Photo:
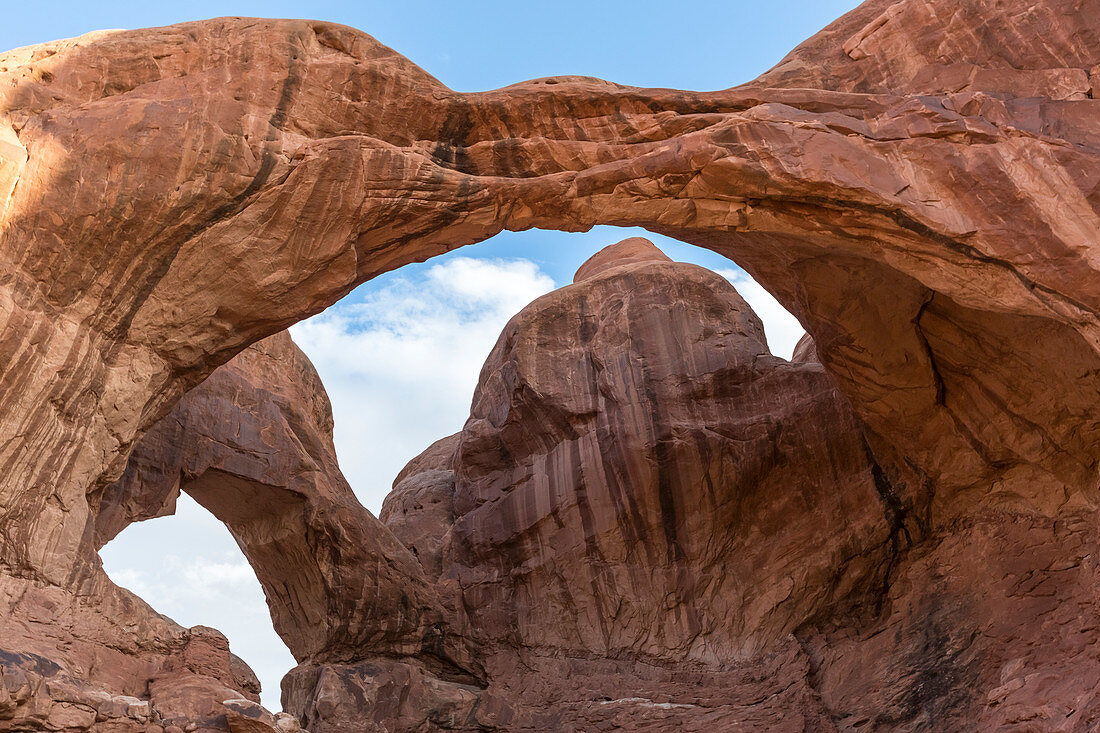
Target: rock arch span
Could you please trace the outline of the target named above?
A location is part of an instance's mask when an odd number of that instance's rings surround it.
[[[321,309],[377,273],[511,229],[638,225],[728,254],[774,293],[814,335],[818,353],[863,422],[873,451],[889,476],[910,534],[917,539],[1005,506],[1046,519],[1090,508],[1096,483],[1098,363],[1096,248],[1100,167],[1095,129],[1100,7],[1096,2],[964,3],[871,0],[799,47],[773,70],[743,87],[707,94],[628,88],[588,78],[548,78],[485,93],[459,95],[359,31],[317,22],[222,19],[153,30],[103,33],[9,52],[0,58],[0,307],[5,368],[0,378],[0,582],[8,602],[60,608],[97,626],[101,609],[138,608],[104,579],[95,559],[96,497],[122,473],[130,447],[192,387],[247,346]],[[159,649],[179,632],[145,617],[135,630],[107,623],[114,650]],[[21,631],[28,653],[51,645]]]

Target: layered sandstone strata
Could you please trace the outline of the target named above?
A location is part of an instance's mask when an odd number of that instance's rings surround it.
[[[913,549],[897,566],[875,619],[798,638],[807,679],[837,725],[1087,727],[1093,715],[1087,683],[1097,665],[1092,625],[1100,374],[1100,302],[1095,251],[1100,219],[1097,123],[1100,7],[1096,0],[871,0],[812,38],[754,83],[715,93],[636,89],[579,77],[539,80],[478,94],[457,94],[359,31],[318,22],[223,19],[150,30],[101,33],[0,55],[0,570],[0,633],[11,668],[58,670],[116,695],[135,696],[129,681],[146,678],[186,635],[105,579],[95,556],[100,495],[121,476],[133,445],[191,389],[247,346],[326,306],[372,275],[509,229],[639,225],[728,254],[763,283],[808,327],[821,362],[857,416]],[[360,636],[324,630],[319,641],[358,655]]]

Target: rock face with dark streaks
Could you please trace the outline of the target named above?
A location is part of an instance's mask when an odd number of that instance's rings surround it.
[[[579,282],[538,299],[510,322],[486,363],[455,458],[455,521],[446,560],[487,643],[567,653],[724,667],[755,655],[815,615],[825,614],[884,567],[891,529],[856,422],[820,364],[792,364],[769,354],[760,320],[722,277],[699,267],[670,262],[651,244],[652,258],[626,257],[620,266],[585,264],[578,273]]]
[[[760,719],[779,725],[785,716],[713,703],[736,687],[735,696],[752,694],[736,678],[760,667],[790,683],[792,671],[777,669],[769,658],[776,648],[788,648],[782,665],[807,664],[791,635],[808,621],[846,617],[875,602],[898,551],[899,520],[889,497],[880,494],[874,465],[850,410],[819,363],[790,363],[769,354],[760,321],[725,279],[700,267],[672,262],[646,240],[632,239],[604,249],[581,267],[574,284],[539,298],[511,320],[484,366],[468,422],[459,436],[440,441],[399,476],[382,517],[400,539],[423,546],[422,535],[443,536],[441,587],[454,587],[469,635],[487,660],[489,695],[508,700],[513,716],[534,729],[591,729],[614,717],[645,713],[679,729],[705,729],[717,719],[732,727]],[[813,703],[802,672],[792,693],[760,684],[754,692],[779,695],[802,716],[828,718],[823,706]],[[448,485],[453,483],[449,523],[439,507],[409,487]],[[695,685],[689,701],[670,702],[670,690]],[[439,458],[448,447],[452,453],[449,475]]]
[[[0,53],[0,727],[144,726],[150,683],[192,637],[105,578],[95,550],[128,520],[164,511],[156,428],[144,469],[134,446],[195,387],[247,347],[324,308],[371,276],[510,229],[637,225],[727,254],[768,288],[804,324],[813,341],[790,366],[753,352],[746,313],[731,309],[723,331],[683,334],[708,345],[747,332],[738,354],[699,346],[694,363],[666,366],[703,379],[698,396],[669,381],[638,391],[655,373],[649,361],[619,365],[623,381],[556,395],[512,390],[515,378],[546,379],[518,342],[500,345],[455,458],[453,496],[444,474],[405,487],[395,501],[403,508],[435,507],[431,522],[394,527],[414,553],[348,503],[327,462],[313,474],[286,456],[265,464],[261,445],[188,453],[179,464],[202,500],[228,522],[266,583],[277,626],[304,661],[289,688],[295,709],[340,710],[340,690],[378,688],[368,719],[412,725],[516,727],[553,697],[581,702],[558,709],[563,719],[659,728],[663,702],[697,706],[700,724],[740,719],[814,728],[1086,730],[1099,719],[1091,682],[1100,675],[1096,588],[1100,395],[1100,136],[1100,0],[870,0],[800,46],[755,82],[713,93],[641,89],[578,76],[536,80],[489,92],[459,94],[362,32],[323,22],[228,18],[146,30],[104,32]],[[703,488],[673,483],[663,469],[682,458],[705,484],[714,449],[747,460],[769,427],[741,423],[710,433],[680,403],[730,400],[700,357],[748,391],[768,375],[793,391],[818,362],[861,426],[860,452],[836,454],[869,465],[877,518],[850,550],[821,539],[853,588],[810,592],[829,561],[816,556],[800,571],[738,534],[696,544],[724,530],[753,532],[745,514],[703,513],[677,503]],[[616,362],[585,339],[600,328],[563,290],[556,305],[580,321],[581,343],[546,352],[557,368],[589,379]],[[768,579],[764,592],[718,591],[728,578],[662,570],[687,559]],[[677,660],[730,674],[722,697],[694,699]],[[641,486],[637,506],[574,529],[598,499],[618,511],[614,488],[627,479]],[[302,599],[279,598],[272,558],[287,552],[303,570]],[[783,529],[819,525],[798,513],[763,522],[779,546],[797,546]],[[515,658],[513,641],[530,645],[531,670],[494,693]],[[559,538],[566,577],[555,577],[533,544]],[[885,536],[886,565],[860,570],[865,538]],[[600,403],[670,406],[655,413],[600,416]],[[281,417],[245,389],[240,410],[280,425]],[[810,423],[764,401],[752,409],[818,435]],[[150,476],[149,491],[116,488],[129,463]],[[556,613],[575,627],[572,635],[518,618]],[[534,607],[525,596],[539,574],[557,594]],[[654,335],[635,344],[648,359],[674,351]],[[245,694],[242,676],[223,669],[208,680]],[[595,664],[622,687],[587,689]],[[379,589],[378,600],[335,619],[366,589]],[[379,561],[365,579],[348,570],[352,557]],[[604,451],[623,477],[589,472]],[[795,467],[764,462],[760,486]],[[774,436],[774,459],[794,460],[784,434]],[[873,604],[844,604],[881,580]],[[267,512],[235,513],[244,498],[270,505]],[[633,701],[650,684],[674,699]],[[513,421],[527,409],[536,421],[517,436]],[[311,462],[325,451],[288,443]],[[611,426],[650,426],[612,439]],[[611,269],[574,285],[593,289]],[[483,563],[501,549],[499,574]],[[733,623],[716,621],[730,598]]]

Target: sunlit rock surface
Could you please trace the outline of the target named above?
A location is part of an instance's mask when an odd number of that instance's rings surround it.
[[[1100,74],[1100,4],[1095,0],[870,0],[799,47],[771,71],[747,85],[713,93],[636,89],[581,77],[537,80],[477,95],[452,92],[410,62],[358,31],[320,22],[222,19],[158,29],[101,33],[0,54],[0,629],[4,659],[0,726],[51,718],[61,728],[88,729],[89,715],[140,720],[151,680],[188,634],[106,580],[96,557],[101,496],[123,474],[132,446],[191,389],[246,347],[327,306],[372,275],[508,230],[535,226],[576,230],[599,224],[642,226],[728,254],[768,288],[808,328],[818,358],[863,429],[870,457],[893,496],[901,552],[886,573],[879,606],[834,627],[802,625],[784,640],[754,644],[792,662],[779,666],[827,716],[803,727],[1088,729],[1094,718],[1097,462],[1100,329],[1096,245],[1100,203],[1096,89]],[[139,700],[131,716],[40,692],[47,678]],[[331,634],[324,622],[308,646],[319,660],[330,642],[354,665],[373,654],[359,631]],[[423,684],[448,726],[463,716],[465,695]],[[608,713],[640,722],[653,709],[625,694],[608,701]],[[392,623],[416,637],[433,602]],[[402,663],[414,677],[425,659],[462,655],[435,647]],[[811,710],[764,696],[744,701],[785,711]],[[507,709],[482,696],[475,715],[506,715]],[[423,579],[448,615],[456,597],[430,583]],[[455,516],[473,516],[460,497],[461,470],[456,477]]]

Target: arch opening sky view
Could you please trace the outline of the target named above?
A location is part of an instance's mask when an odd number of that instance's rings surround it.
[[[852,0],[809,0],[594,3],[571,0],[536,5],[488,0],[464,4],[434,0],[290,2],[283,0],[198,0],[186,4],[123,0],[89,3],[64,0],[52,3],[19,3],[5,9],[5,23],[0,26],[0,48],[4,50],[108,28],[141,28],[227,15],[322,19],[356,27],[401,52],[456,91],[475,91],[496,88],[534,77],[581,74],[639,86],[715,90],[746,82],[777,63],[789,50],[859,3]],[[598,249],[629,236],[646,236],[675,260],[697,263],[726,275],[763,319],[773,353],[787,357],[802,331],[797,322],[732,262],[711,252],[639,230],[598,227],[583,234],[540,231],[510,233],[374,279],[325,312],[290,329],[319,370],[333,403],[340,464],[361,501],[375,514],[400,467],[432,442],[463,427],[480,366],[507,320],[535,297],[570,282],[577,267]],[[295,662],[272,628],[260,585],[225,527],[184,495],[174,516],[131,525],[103,549],[104,564],[111,577],[184,626],[203,624],[220,629],[261,678],[265,706],[279,711],[279,680]]]

